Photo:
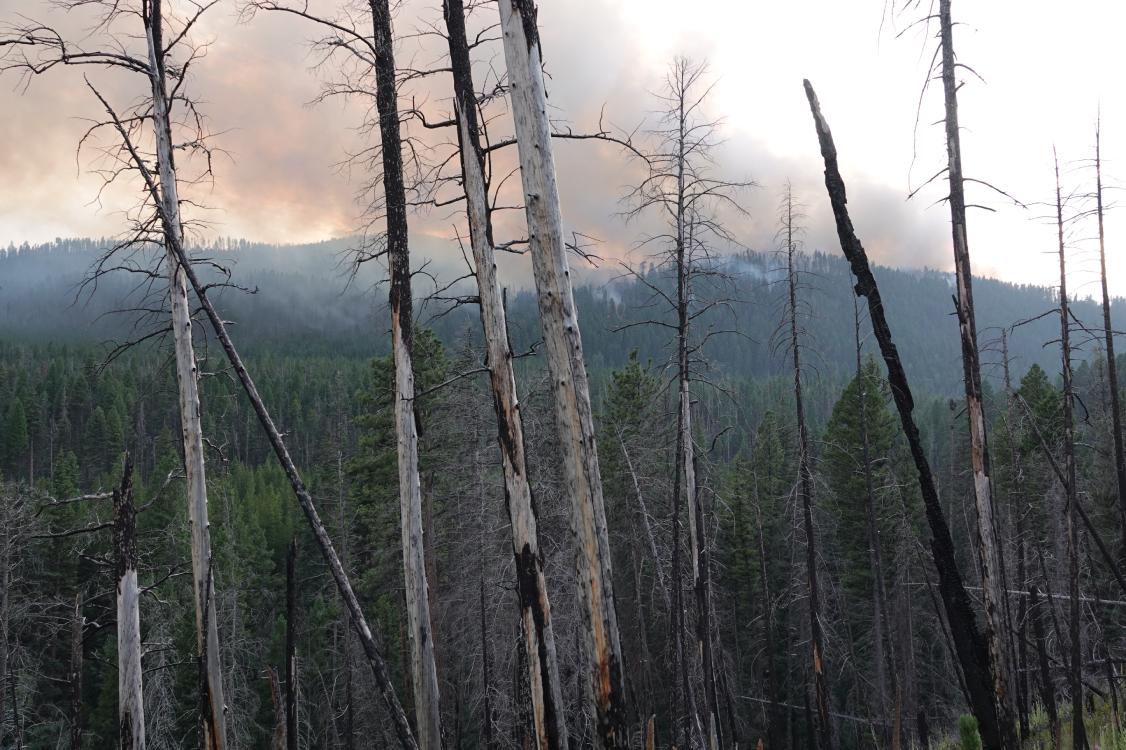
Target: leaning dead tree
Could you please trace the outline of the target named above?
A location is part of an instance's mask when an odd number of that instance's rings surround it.
[[[569,745],[550,604],[543,569],[544,561],[539,541],[536,512],[527,465],[525,440],[503,298],[497,272],[484,154],[482,147],[463,0],[444,0],[443,6],[454,89],[460,160],[481,320],[486,345],[489,380],[498,424],[497,439],[503,469],[506,504],[510,522],[524,645],[527,653],[528,681],[538,750],[564,750]]]
[[[314,503],[292,459],[283,439],[262,399],[227,330],[225,321],[219,316],[208,295],[208,287],[201,282],[184,249],[176,240],[170,243],[171,251],[193,290],[233,370],[249,400],[301,507],[343,600],[368,662],[401,746],[405,750],[416,750],[418,745],[390,678],[385,662],[376,640]],[[132,142],[122,122],[107,104],[107,113],[111,118],[134,165],[143,178],[149,196],[157,195],[157,180]]]
[[[1070,629],[1069,636],[1070,655],[1068,660],[1070,665],[1069,679],[1072,702],[1072,742],[1074,750],[1085,750],[1087,742],[1084,720],[1081,635],[1082,624],[1079,585],[1079,536],[1077,480],[1075,450],[1074,400],[1070,336],[1070,318],[1066,271],[1066,245],[1065,241],[1063,207],[1058,159],[1053,148],[1056,196],[1056,223],[1058,239],[1059,281],[1059,301],[1063,412],[1063,445],[1065,469],[1064,486],[1067,504],[1067,540]]]
[[[146,744],[142,679],[142,648],[140,624],[140,595],[137,572],[136,511],[133,500],[132,460],[128,453],[125,457],[121,485],[113,491],[113,535],[117,578],[116,603],[118,662],[119,750],[145,750]]]
[[[628,735],[622,653],[614,601],[609,543],[588,381],[564,240],[542,68],[542,59],[534,0],[498,0],[509,87],[509,97],[517,143],[532,264],[554,401],[564,479],[572,507],[571,527],[575,542],[577,576],[581,590],[582,634],[586,693],[595,710],[597,747],[609,748],[627,747]]]
[[[893,397],[915,466],[931,536],[930,546],[939,581],[939,590],[971,709],[978,721],[983,746],[991,750],[1000,747],[1001,739],[986,646],[977,625],[971,601],[956,563],[953,541],[939,498],[932,470],[913,415],[914,401],[904,368],[893,340],[876,280],[871,270],[865,250],[857,237],[848,213],[846,189],[837,164],[837,153],[828,124],[822,115],[816,95],[810,83],[806,80],[804,84],[825,165],[825,183],[832,207],[841,246],[856,279],[855,293],[866,299],[871,325],[886,367]]]
[[[985,615],[985,631],[998,725],[1000,748],[1015,750],[1019,745],[1015,729],[1012,701],[1008,686],[1010,679],[1007,651],[1004,644],[1006,599],[1003,565],[994,510],[993,488],[982,394],[981,373],[972,287],[972,274],[969,249],[957,97],[957,67],[953,45],[953,23],[951,15],[951,0],[939,0],[939,11],[941,72],[945,109],[945,131],[948,161],[947,170],[957,292],[956,309],[960,332],[967,417],[969,426],[971,464],[977,516],[978,554]]]
[[[4,54],[2,68],[30,77],[65,64],[122,70],[146,78],[146,94],[129,111],[109,122],[96,123],[88,130],[84,141],[99,129],[112,126],[128,137],[135,152],[142,143],[152,144],[145,163],[154,163],[154,187],[139,215],[132,244],[162,241],[168,254],[165,261],[175,363],[191,537],[192,571],[200,677],[201,730],[203,745],[210,750],[222,750],[227,747],[225,707],[214,586],[197,363],[193,346],[192,317],[183,270],[170,253],[172,245],[183,246],[184,228],[179,191],[183,180],[177,171],[176,152],[203,153],[211,164],[202,117],[184,90],[187,71],[203,52],[191,43],[189,31],[214,2],[206,4],[187,0],[188,12],[184,18],[164,8],[162,0],[123,3],[116,0],[63,0],[60,6],[70,11],[86,6],[100,15],[96,36],[104,40],[100,48],[90,49],[66,39],[52,28],[30,22],[0,37],[0,49]],[[137,169],[121,144],[106,151],[112,165],[102,173],[107,184]],[[86,83],[108,109],[108,103],[89,78]],[[141,28],[121,28],[139,19]],[[184,138],[177,138],[177,131],[187,129]]]

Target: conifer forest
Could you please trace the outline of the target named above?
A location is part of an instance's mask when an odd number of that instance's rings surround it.
[[[887,158],[853,135],[880,119],[861,104],[863,76],[785,80],[786,102],[756,107],[756,117],[791,117],[789,142],[809,174],[785,174],[729,148],[739,135],[724,55],[661,54],[646,88],[569,113],[581,58],[624,56],[582,0],[431,0],[0,0],[0,183],[40,171],[44,190],[0,188],[0,668],[0,749],[359,750],[1126,750],[1126,377],[1123,225],[1114,221],[1123,173],[1117,86],[1054,113],[1082,133],[1030,158],[1048,192],[981,168],[990,144],[974,137],[976,89],[1007,96],[964,50],[1002,49],[1019,28],[960,22],[965,0],[871,0],[879,26],[841,31],[918,57],[917,85],[879,95],[912,103],[914,157],[891,165],[912,184],[877,206],[866,174]],[[308,152],[348,194],[346,232],[312,228],[295,240],[263,220],[259,239],[228,236],[224,209],[321,194],[287,169]],[[270,53],[295,58],[314,100],[293,99],[230,66],[259,52],[223,46],[225,29],[269,29]],[[984,217],[999,212],[1034,228],[1039,244],[1006,267]],[[244,77],[260,120],[228,123],[220,83]],[[221,188],[241,160],[254,162],[263,191]],[[27,231],[35,205],[56,206],[60,236]],[[322,117],[348,137],[293,131],[304,116]],[[926,239],[891,218],[908,211],[927,214]],[[228,137],[269,147],[231,156]],[[1043,270],[1036,284],[1008,271],[1024,263]],[[77,212],[63,197],[82,184]]]

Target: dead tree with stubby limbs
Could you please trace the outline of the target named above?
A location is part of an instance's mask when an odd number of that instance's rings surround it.
[[[73,65],[124,72],[144,78],[144,95],[113,118],[116,124],[104,120],[89,127],[82,143],[104,130],[127,133],[140,159],[151,165],[156,187],[134,215],[135,233],[125,246],[148,242],[183,245],[185,229],[180,191],[184,184],[177,169],[176,152],[204,156],[206,174],[210,173],[211,152],[206,139],[206,125],[193,100],[186,94],[187,72],[204,50],[191,41],[190,30],[214,3],[183,2],[181,14],[157,0],[124,3],[107,0],[60,0],[59,6],[71,12],[84,7],[99,15],[95,34],[75,43],[51,28],[31,21],[0,36],[0,69],[32,77],[57,67]],[[200,675],[201,731],[204,747],[221,750],[228,745],[214,588],[197,364],[193,347],[192,316],[182,269],[166,255],[167,298],[171,311],[171,336],[174,346],[191,535],[193,582]],[[116,141],[102,152],[109,164],[100,171],[107,184],[138,171],[123,145]],[[108,102],[88,76],[86,84],[108,109]],[[85,46],[97,39],[97,47]]]
[[[1112,444],[1121,524],[1120,555],[1126,558],[1126,448],[1124,444],[1122,412],[1115,355],[1114,333],[1111,317],[1111,304],[1107,281],[1104,212],[1104,190],[1102,174],[1101,145],[1101,123],[1096,123],[1095,142],[1096,208],[1099,248],[1100,278],[1104,341],[1107,363],[1107,383],[1110,394],[1109,398],[1113,436]]]
[[[738,247],[738,242],[719,218],[721,209],[743,214],[736,196],[754,183],[722,179],[717,173],[714,161],[720,123],[707,112],[712,85],[706,64],[677,56],[669,66],[658,99],[657,121],[644,132],[650,145],[644,148],[645,177],[625,195],[626,218],[637,222],[657,217],[662,229],[643,238],[637,246],[653,264],[645,274],[624,263],[625,272],[649,290],[654,316],[618,327],[655,326],[669,330],[675,354],[670,364],[676,386],[677,426],[673,479],[673,611],[670,618],[673,630],[676,683],[685,742],[690,741],[689,727],[695,726],[710,749],[724,745],[724,723],[720,710],[718,669],[711,601],[711,553],[708,542],[709,522],[699,487],[693,413],[693,383],[698,382],[702,348],[721,331],[707,326],[708,319],[733,302],[715,292],[731,282],[715,254],[722,247]],[[695,607],[695,648],[689,663],[683,644],[685,628],[680,579],[680,509],[682,496],[688,512],[689,556]],[[698,715],[689,674],[694,668],[698,664],[703,679],[704,715]]]
[[[805,563],[807,588],[809,599],[808,611],[810,632],[810,670],[813,682],[813,703],[816,714],[815,733],[819,750],[830,750],[834,745],[834,741],[824,643],[813,492],[813,458],[804,402],[802,353],[805,348],[802,306],[798,293],[802,284],[797,262],[802,242],[804,212],[787,183],[779,205],[779,230],[777,235],[785,261],[786,287],[783,321],[775,333],[776,342],[790,354],[797,433],[798,474],[796,491],[805,539]]]
[[[1070,333],[1071,325],[1067,287],[1064,200],[1061,188],[1058,158],[1053,147],[1053,160],[1055,172],[1055,216],[1058,240],[1059,284],[1058,292],[1059,302],[1063,413],[1064,486],[1067,502],[1067,539],[1070,630],[1069,635],[1070,669],[1069,680],[1072,703],[1072,746],[1077,750],[1086,750],[1087,741],[1084,718],[1082,668],[1080,587],[1078,497],[1075,449],[1074,399]]]
[[[933,14],[933,3],[928,9],[928,15],[919,21],[928,29],[937,20],[938,46],[932,59],[924,92],[933,78],[941,81],[944,107],[944,127],[947,162],[927,183],[946,175],[949,193],[945,196],[950,212],[956,286],[954,301],[960,334],[966,409],[970,443],[970,456],[977,521],[977,553],[985,618],[984,636],[987,648],[998,732],[997,741],[1003,750],[1015,750],[1019,745],[1010,686],[1012,679],[1009,650],[1006,644],[1008,608],[1003,555],[999,538],[999,521],[996,516],[982,387],[980,358],[973,297],[973,281],[968,237],[965,183],[972,182],[992,187],[989,183],[964,176],[958,105],[959,74],[963,71],[976,72],[956,59],[953,37],[952,0],[938,0],[938,14]],[[916,8],[922,3],[918,0],[909,0],[905,5]]]
[[[848,211],[845,185],[839,171],[836,147],[812,86],[806,80],[804,84],[825,166],[825,182],[834,215],[839,241],[856,280],[855,293],[866,299],[872,328],[888,372],[888,380],[916,471],[931,536],[930,547],[938,576],[939,590],[970,706],[978,722],[983,745],[991,750],[1001,747],[1000,733],[986,646],[978,627],[972,604],[956,562],[953,540],[940,502],[934,477],[913,413],[914,407],[912,392],[889,326],[878,286],[864,249],[854,230]]]

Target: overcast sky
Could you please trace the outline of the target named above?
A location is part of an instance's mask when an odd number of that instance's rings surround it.
[[[939,89],[926,96],[916,131],[916,110],[933,43],[913,29],[897,36],[922,10],[890,15],[883,0],[790,0],[786,2],[694,0],[544,0],[539,14],[554,115],[580,129],[594,125],[604,104],[607,120],[630,129],[652,115],[653,97],[672,55],[707,59],[716,84],[710,107],[724,122],[718,167],[726,177],[754,179],[760,186],[744,198],[751,217],[734,223],[741,241],[752,248],[772,248],[779,191],[788,178],[809,208],[809,246],[839,253],[823,186],[818,148],[800,81],[812,80],[835,136],[857,228],[870,253],[883,264],[950,269],[952,262],[943,187],[935,184],[908,202],[907,194],[945,164]],[[989,181],[1029,204],[1052,198],[1052,145],[1059,148],[1067,191],[1084,190],[1094,177],[1076,163],[1093,155],[1095,114],[1101,106],[1107,181],[1126,181],[1126,48],[1118,40],[1126,18],[1122,3],[1094,0],[961,0],[954,4],[958,56],[986,80],[968,79],[960,99],[966,175]],[[309,106],[325,77],[310,70],[309,29],[289,17],[263,16],[239,24],[234,0],[222,0],[196,35],[213,43],[206,58],[197,64],[193,84],[230,158],[218,162],[208,217],[217,234],[278,242],[305,242],[349,234],[359,223],[355,192],[363,177],[332,166],[365,143],[354,130],[360,108],[337,102]],[[59,70],[18,91],[15,79],[0,79],[0,245],[68,236],[113,235],[123,228],[119,210],[133,199],[126,191],[108,194],[101,206],[91,205],[98,183],[75,158],[74,146],[95,106],[76,72]],[[567,225],[604,241],[598,253],[608,258],[627,256],[641,228],[620,221],[618,199],[637,170],[619,152],[603,144],[567,143],[556,146]],[[970,242],[975,273],[1019,282],[1055,284],[1054,228],[1039,220],[1046,208],[1021,209],[981,188],[971,187],[970,199],[998,209],[971,213]],[[411,231],[420,254],[453,257],[456,210],[415,217]],[[1072,289],[1094,295],[1096,257],[1087,226],[1074,230]],[[1126,223],[1110,218],[1108,229],[1111,289],[1126,296]],[[395,30],[403,36],[441,18],[438,0],[405,0]],[[47,0],[0,0],[0,23],[25,15],[58,21]],[[401,44],[400,60],[429,61],[437,50],[414,40]],[[430,87],[428,106],[436,115],[448,111],[447,81]],[[486,53],[503,65],[500,48]]]

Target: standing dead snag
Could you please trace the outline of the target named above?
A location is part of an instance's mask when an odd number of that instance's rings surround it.
[[[1103,193],[1101,166],[1101,127],[1097,124],[1095,157],[1096,177],[1096,205],[1098,229],[1100,272],[1104,337],[1107,363],[1107,380],[1110,393],[1110,402],[1115,470],[1121,523],[1120,555],[1126,556],[1126,449],[1124,445],[1122,417],[1111,315],[1111,306],[1107,283]]]
[[[126,452],[121,486],[114,490],[113,501],[114,514],[113,531],[117,578],[116,607],[118,658],[119,750],[145,750],[146,744],[142,680],[142,650],[140,624],[136,537],[136,514],[133,498],[132,474],[133,466],[131,457]]]
[[[369,0],[374,32],[373,49],[375,58],[376,104],[378,112],[383,172],[382,176],[386,217],[386,245],[390,278],[389,300],[395,377],[395,418],[403,559],[412,673],[418,737],[421,750],[440,750],[441,732],[439,690],[427,586],[418,449],[412,345],[413,333],[411,281],[406,205],[391,18],[389,0]]]
[[[286,622],[285,645],[286,658],[285,669],[285,689],[286,746],[287,750],[298,750],[298,691],[296,643],[297,579],[296,565],[297,561],[297,542],[296,537],[290,543],[286,560]]]
[[[622,655],[613,596],[611,559],[588,382],[577,315],[568,269],[553,156],[534,0],[498,0],[511,105],[517,141],[532,263],[548,364],[552,381],[563,471],[572,506],[572,533],[575,539],[577,576],[580,583],[587,692],[596,712],[596,746],[607,748],[626,747],[628,737]]]
[[[837,165],[837,154],[829,127],[821,113],[816,95],[810,83],[806,80],[804,84],[825,165],[825,180],[842,248],[856,279],[855,293],[867,299],[870,322],[888,372],[888,380],[915,466],[931,535],[931,549],[939,580],[939,589],[973,713],[977,719],[984,748],[991,750],[1000,747],[1001,740],[986,647],[977,626],[971,603],[956,563],[953,542],[939,499],[931,468],[913,416],[913,396],[887,321],[877,283],[869,265],[865,250],[857,237],[847,210],[846,190]]]
[[[996,709],[1000,747],[1015,750],[1019,745],[1015,730],[1011,696],[1008,690],[1009,675],[1008,655],[1002,639],[1005,632],[1005,598],[1002,560],[993,505],[991,471],[982,395],[981,377],[972,287],[972,274],[968,244],[967,222],[957,102],[956,64],[953,46],[951,0],[940,0],[941,74],[945,103],[945,129],[948,158],[949,197],[957,289],[956,306],[960,332],[967,416],[969,425],[972,473],[977,514],[978,548],[985,616],[985,631]]]
[[[477,116],[477,109],[462,0],[443,0],[453,78],[461,164],[482,326],[485,338],[490,386],[497,418],[497,439],[502,461],[506,505],[510,522],[522,626],[528,660],[528,682],[539,750],[563,750],[568,746],[567,731],[551,614],[538,535],[537,518],[527,469],[524,435],[501,288],[497,276],[488,196]]]
[[[787,265],[787,311],[789,334],[789,346],[792,357],[795,410],[798,433],[798,492],[806,544],[806,570],[809,598],[811,665],[813,679],[817,740],[819,750],[828,750],[833,747],[833,738],[827,678],[825,672],[824,641],[821,622],[819,586],[817,572],[817,552],[813,513],[813,489],[812,460],[803,397],[797,303],[797,271],[795,265],[796,242],[795,237],[795,207],[791,186],[787,186],[781,209],[782,227]]]
[[[1072,745],[1075,750],[1085,750],[1087,743],[1084,721],[1081,638],[1081,614],[1079,584],[1079,553],[1078,504],[1074,425],[1074,399],[1071,361],[1069,305],[1067,288],[1063,209],[1058,159],[1053,148],[1056,186],[1056,215],[1060,280],[1058,293],[1059,299],[1063,410],[1063,446],[1065,457],[1065,489],[1067,501],[1067,541],[1070,623],[1070,684],[1072,703]]]

